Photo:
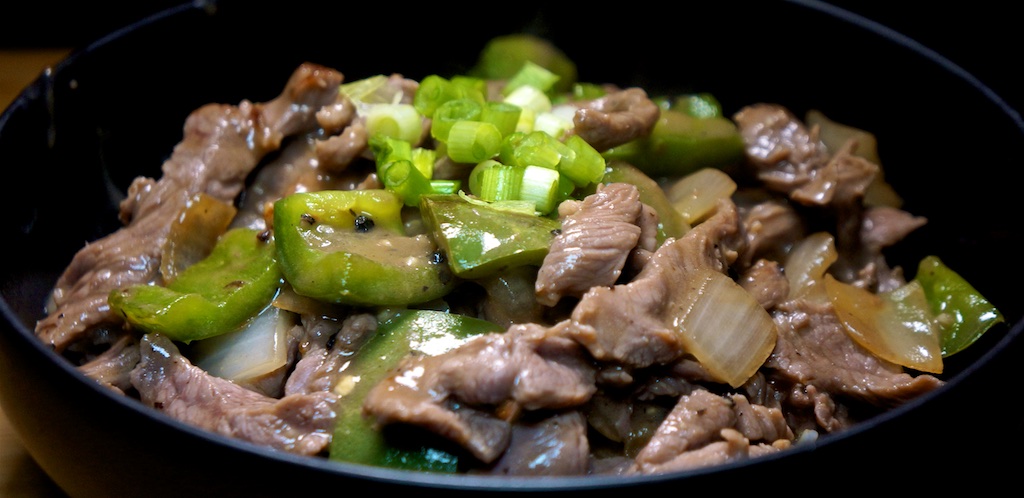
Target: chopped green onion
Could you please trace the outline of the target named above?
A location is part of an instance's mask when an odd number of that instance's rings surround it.
[[[461,181],[456,179],[453,180],[437,179],[430,180],[432,193],[437,194],[456,194],[462,189]]]
[[[532,109],[526,108],[521,108],[520,115],[515,130],[516,132],[529,133],[533,131],[537,112]]]
[[[560,203],[565,200],[572,198],[577,189],[577,185],[563,173],[559,172],[559,177],[557,198],[557,202]]]
[[[447,79],[435,74],[424,77],[420,82],[414,95],[413,102],[414,107],[423,115],[427,117],[432,117],[436,109],[442,104],[450,100],[458,98],[458,89]]]
[[[499,161],[506,164],[515,164],[514,152],[528,135],[528,133],[526,132],[517,131],[504,137],[498,155]]]
[[[510,164],[525,166],[529,165],[545,167],[551,169],[557,169],[559,164],[566,155],[573,154],[572,150],[547,133],[539,131],[535,131],[528,134],[518,144],[513,151],[512,155],[513,159]]]
[[[356,104],[371,103],[392,103],[393,91],[387,90],[387,85],[388,77],[381,74],[372,76],[340,85],[340,93],[345,95]]]
[[[411,160],[416,169],[425,177],[429,179],[433,177],[434,164],[435,164],[437,156],[437,151],[434,149],[430,149],[422,147],[412,149]]]
[[[398,160],[378,168],[378,176],[387,189],[393,191],[401,198],[406,206],[417,206],[421,196],[433,193],[433,188],[430,180],[422,175],[410,160]]]
[[[468,194],[464,190],[459,190],[458,195],[464,200],[473,205],[485,206],[503,211],[532,215],[536,215],[534,203],[529,201],[515,200],[489,201],[485,201]]]
[[[558,75],[533,61],[527,60],[522,66],[508,81],[503,90],[503,95],[508,95],[517,89],[527,85],[546,93],[557,83],[560,78]]]
[[[443,142],[447,142],[449,133],[453,124],[459,121],[474,121],[478,120],[482,112],[483,106],[475,100],[464,98],[449,100],[441,105],[434,112],[431,125],[431,134],[433,138]]]
[[[578,82],[572,86],[572,93],[575,100],[590,100],[602,97],[607,93],[603,87],[597,84],[592,83]]]
[[[448,155],[453,161],[461,163],[478,163],[494,156],[498,153],[502,143],[502,135],[496,126],[490,123],[477,121],[462,120],[454,123],[451,127],[447,139]]]
[[[479,163],[471,172],[469,179],[469,186],[472,193],[482,200],[489,201],[512,200],[520,200],[519,194],[524,168],[518,168],[510,165],[506,165],[494,160],[487,160]]]
[[[366,129],[369,136],[382,135],[407,141],[411,143],[418,143],[422,135],[423,124],[421,114],[410,104],[374,104],[368,107],[366,118]]]
[[[536,166],[526,166],[523,170],[523,177],[520,189],[520,199],[534,202],[537,211],[543,214],[549,213],[557,204],[559,192],[559,172],[555,170]]]
[[[383,135],[371,135],[369,141],[370,148],[374,155],[378,169],[383,165],[400,160],[412,160],[412,147],[410,142]]]
[[[577,135],[571,135],[564,144],[575,153],[570,156],[564,157],[559,166],[559,171],[569,178],[576,186],[582,187],[600,182],[603,178],[606,167],[606,162],[603,156],[587,142]]]
[[[454,87],[458,90],[460,94],[458,98],[469,98],[478,102],[482,103],[486,101],[487,89],[487,81],[482,78],[464,75],[455,75],[450,80]]]
[[[502,137],[506,137],[516,131],[523,110],[520,107],[510,103],[504,102],[489,101],[484,104],[481,115],[480,120],[494,124],[501,133]]]
[[[556,112],[554,107],[553,110],[548,112],[541,112],[537,114],[534,123],[534,131],[542,131],[554,137],[561,137],[567,131],[574,127],[574,123],[571,116],[567,118],[564,113]]]
[[[525,109],[529,109],[537,113],[550,111],[552,107],[550,98],[541,90],[531,86],[522,86],[514,90],[503,99],[504,102],[513,104]]]

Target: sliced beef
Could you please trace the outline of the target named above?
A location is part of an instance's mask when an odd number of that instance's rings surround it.
[[[251,185],[246,189],[238,203],[238,212],[232,222],[232,227],[243,226],[261,230],[269,227],[274,202],[283,197],[298,192],[309,192],[323,190],[353,190],[364,180],[367,173],[365,169],[355,168],[334,173],[325,170],[323,163],[318,157],[317,142],[313,135],[303,135],[287,143],[275,157],[261,165],[255,175]]]
[[[785,257],[792,245],[806,236],[807,228],[804,221],[791,204],[782,199],[772,197],[764,199],[760,199],[748,205],[737,203],[741,219],[741,226],[746,242],[745,249],[737,260],[735,270],[744,271],[759,259],[769,259],[777,261],[785,261]]]
[[[519,476],[564,476],[585,475],[589,467],[589,442],[587,436],[587,423],[585,418],[578,410],[548,416],[538,421],[516,423],[513,427],[508,448],[488,472],[493,474]]]
[[[750,457],[751,444],[740,432],[729,428],[722,428],[718,434],[718,439],[703,446],[683,452],[663,462],[638,462],[633,471],[645,474],[655,474],[672,472],[723,464],[744,459]]]
[[[598,286],[606,287],[614,284],[620,276],[629,256],[640,240],[641,229],[638,225],[642,209],[637,186],[625,183],[612,183],[605,185],[600,185],[595,193],[587,196],[581,203],[575,204],[577,209],[563,219],[560,233],[556,235],[538,273],[535,288],[537,302],[547,306],[554,306],[564,296],[580,297],[591,288]]]
[[[775,104],[764,103],[746,106],[732,116],[744,141],[747,158],[754,168],[756,176],[769,189],[787,194],[811,182],[816,172],[828,161],[828,152],[815,131],[809,129],[786,108]]]
[[[775,104],[755,104],[742,109],[733,116],[746,146],[747,158],[754,167],[757,178],[770,189],[787,194],[791,199],[805,205],[847,204],[861,200],[867,187],[879,172],[879,166],[851,153],[856,142],[849,142],[840,150],[832,154],[821,141],[816,128],[809,129],[787,109]]]
[[[855,204],[859,205],[868,187],[879,173],[879,166],[861,157],[852,154],[852,142],[848,142],[847,146],[833,154],[824,166],[814,171],[807,183],[790,192],[790,198],[804,205],[827,205],[834,204],[843,206]]]
[[[776,261],[761,259],[739,276],[737,282],[761,304],[766,310],[771,310],[786,299],[790,291],[789,281],[786,277],[780,264]]]
[[[364,122],[358,121],[346,127],[339,135],[334,135],[317,141],[315,147],[318,166],[326,172],[337,174],[347,169],[353,162],[362,157],[368,151],[368,135]]]
[[[121,321],[107,306],[107,295],[114,289],[133,284],[153,282],[159,280],[160,251],[168,233],[171,221],[195,194],[205,193],[225,202],[233,202],[243,188],[246,178],[268,152],[278,149],[285,137],[304,132],[316,126],[315,111],[334,101],[342,77],[336,70],[305,63],[295,71],[278,97],[266,103],[243,102],[236,106],[216,104],[203,106],[189,115],[184,126],[184,136],[162,168],[163,175],[159,181],[140,179],[134,182],[122,204],[122,217],[128,224],[110,235],[88,244],[78,252],[57,282],[52,294],[54,310],[36,324],[36,335],[59,352],[91,327]]]
[[[146,334],[140,341],[141,361],[131,375],[131,383],[137,390],[143,403],[183,422],[226,436],[287,452],[304,455],[317,455],[325,450],[331,440],[335,415],[333,408],[335,396],[328,392],[290,395],[280,399],[265,396],[239,386],[227,380],[212,376],[189,362],[179,351],[172,341],[160,334]]]
[[[849,225],[844,225],[845,230],[837,233],[836,240],[837,250],[841,251],[840,257],[830,270],[837,279],[876,292],[882,292],[895,289],[907,282],[901,268],[890,266],[883,253],[883,249],[895,245],[911,233],[927,223],[927,218],[913,215],[900,209],[889,207],[874,207],[863,210],[862,215],[852,219]]]
[[[284,390],[285,395],[329,391],[334,387],[346,363],[350,361],[352,355],[358,348],[377,328],[377,321],[375,315],[367,313],[355,313],[339,321],[330,318],[306,314],[302,318],[303,337],[299,345],[299,359],[287,380]]]
[[[925,219],[898,215],[888,208],[878,212],[866,212],[863,203],[865,193],[881,172],[878,165],[853,153],[857,141],[849,140],[837,151],[829,151],[819,139],[816,128],[809,129],[787,109],[774,104],[758,104],[743,108],[734,116],[745,142],[748,161],[754,168],[757,176],[768,188],[788,195],[791,200],[802,205],[823,208],[821,214],[833,218],[836,247],[840,257],[829,270],[839,280],[873,291],[894,289],[905,282],[900,268],[890,268],[881,254],[881,244],[892,245],[912,230],[924,225]],[[892,218],[888,224],[884,218]]]
[[[780,410],[751,404],[741,395],[718,395],[700,388],[688,395],[682,396],[646,446],[635,458],[637,472],[645,474],[663,473],[730,461],[749,457],[751,441],[773,443],[778,440],[792,441],[793,435]]]
[[[140,356],[137,339],[134,335],[124,334],[99,356],[79,366],[78,370],[88,377],[99,383],[123,394],[125,390],[131,388],[130,374],[140,360]]]
[[[818,391],[880,407],[894,407],[943,385],[943,381],[931,375],[910,376],[902,367],[874,356],[851,339],[836,316],[830,303],[804,299],[795,299],[780,304],[772,315],[779,331],[776,348],[764,365],[778,380],[801,386],[815,386]]]
[[[604,96],[582,104],[573,117],[574,133],[582,138],[600,152],[650,134],[660,115],[660,108],[651,100],[643,89],[635,87],[612,92]]]
[[[631,282],[610,287],[595,287],[588,291],[573,310],[571,332],[574,339],[587,348],[595,358],[638,368],[673,362],[686,352],[679,334],[672,322],[675,311],[676,296],[681,296],[687,291],[686,282],[688,273],[699,267],[707,267],[725,273],[736,256],[734,239],[739,232],[739,222],[736,207],[729,199],[721,201],[717,211],[709,219],[693,228],[681,238],[667,241],[655,252],[650,261]]]
[[[348,96],[339,92],[334,103],[324,106],[317,111],[315,115],[318,124],[325,134],[329,136],[338,134],[346,127],[351,124],[353,119],[356,115],[356,106]]]
[[[902,240],[913,231],[927,224],[927,218],[912,214],[897,208],[880,206],[866,209],[864,215],[860,232],[860,240],[866,249],[877,254],[884,248],[892,246]]]
[[[547,328],[534,324],[514,325],[505,332],[480,336],[446,353],[435,356],[408,356],[390,375],[371,389],[364,403],[364,413],[372,417],[381,425],[400,423],[417,425],[454,441],[485,463],[493,462],[505,451],[511,436],[511,425],[498,414],[521,410],[560,409],[583,405],[595,391],[594,371],[584,353],[575,342],[562,336],[559,327]]]

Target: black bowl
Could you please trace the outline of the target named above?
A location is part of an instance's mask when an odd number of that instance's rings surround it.
[[[589,7],[525,9],[509,7],[461,25],[440,6],[361,13],[344,3],[295,0],[270,9],[229,0],[191,3],[165,11],[82,48],[31,84],[0,117],[0,162],[6,165],[8,192],[2,199],[7,255],[0,264],[5,325],[0,334],[0,402],[32,457],[71,496],[272,496],[298,492],[439,491],[445,494],[579,492],[608,495],[641,490],[682,492],[708,486],[786,491],[820,485],[843,489],[885,479],[887,489],[924,490],[976,471],[997,479],[1024,433],[1014,363],[1021,357],[1024,302],[1018,289],[1024,275],[1016,257],[1024,246],[1020,196],[1012,179],[1024,141],[1024,127],[1019,114],[986,86],[940,55],[872,21],[813,1],[708,2],[680,7],[606,11]],[[845,431],[820,438],[817,443],[749,461],[675,474],[642,477],[504,478],[432,475],[357,466],[279,454],[192,428],[94,384],[34,337],[33,329],[53,282],[82,244],[117,229],[117,205],[135,175],[154,176],[180,136],[187,113],[207,102],[261,101],[275,96],[298,63],[312,61],[340,69],[348,79],[396,71],[413,78],[464,71],[490,36],[527,30],[550,38],[578,63],[581,80],[643,86],[653,92],[712,91],[729,112],[753,102],[778,102],[801,114],[810,108],[822,109],[832,118],[876,133],[887,178],[904,197],[906,210],[929,217],[929,223],[888,256],[911,271],[922,254],[936,253],[997,305],[1008,319],[967,351],[947,360],[944,387]]]

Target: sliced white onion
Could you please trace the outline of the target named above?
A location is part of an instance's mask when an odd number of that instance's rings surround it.
[[[179,273],[209,255],[219,238],[227,229],[237,213],[237,209],[232,204],[224,202],[201,192],[188,201],[183,209],[172,222],[166,239],[161,249],[160,273],[165,282],[170,282],[176,279]]]
[[[285,365],[287,361],[287,332],[296,323],[295,314],[270,305],[261,314],[251,320],[240,330],[211,338],[193,342],[193,363],[213,375],[238,382],[254,379],[271,373]]]
[[[795,244],[788,254],[784,267],[785,274],[789,283],[789,299],[800,298],[819,301],[825,299],[822,287],[822,279],[829,267],[839,258],[832,235],[826,232],[816,232]]]
[[[838,281],[829,274],[824,279],[825,289],[839,318],[852,339],[878,357],[909,368],[931,373],[941,373],[943,369],[940,338],[922,287],[916,280],[891,291],[875,294],[855,286]]]
[[[734,387],[742,385],[753,375],[769,356],[776,344],[777,330],[775,324],[768,312],[742,287],[726,275],[708,268],[697,268],[688,274],[686,285],[688,290],[673,306],[677,313],[672,323],[681,331],[684,346],[711,374]]]
[[[681,178],[671,185],[667,192],[667,196],[689,225],[693,225],[709,216],[714,211],[719,200],[730,197],[737,189],[737,184],[729,175],[717,168],[703,168]]]

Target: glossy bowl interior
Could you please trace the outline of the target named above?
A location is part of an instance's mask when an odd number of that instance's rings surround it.
[[[829,482],[840,472],[934,475],[951,458],[960,469],[990,469],[1002,464],[993,451],[1008,441],[979,435],[980,431],[1023,432],[1024,418],[1003,400],[1015,384],[1012,365],[1021,355],[1023,272],[1016,258],[1023,248],[1020,192],[1009,176],[1024,145],[1024,129],[1019,114],[976,80],[942,58],[871,22],[815,2],[710,2],[655,10],[503,9],[503,15],[455,31],[444,9],[430,8],[360,14],[340,3],[294,0],[267,10],[242,1],[194,2],[164,12],[82,48],[32,84],[0,118],[0,157],[9,193],[0,200],[7,255],[1,262],[4,327],[0,332],[0,402],[33,457],[58,485],[74,497],[119,496],[273,496],[298,490],[346,490],[443,491],[446,496],[485,492],[528,493],[579,491],[620,494],[626,489],[681,490],[684,485],[731,485],[789,477],[802,483]],[[179,139],[188,112],[208,102],[263,101],[276,95],[296,65],[309,60],[340,69],[348,80],[394,71],[416,79],[432,73],[453,74],[467,68],[490,36],[526,30],[550,38],[577,62],[581,80],[643,86],[651,92],[709,91],[731,112],[750,102],[778,102],[801,114],[815,107],[835,119],[876,133],[886,177],[904,197],[906,210],[929,217],[929,223],[888,254],[911,274],[923,254],[937,254],[998,306],[1008,319],[968,351],[946,360],[945,387],[844,432],[820,438],[817,444],[754,460],[678,474],[630,478],[608,477],[537,479],[430,475],[355,466],[283,455],[197,430],[98,387],[34,338],[32,330],[51,286],[79,247],[118,228],[117,205],[135,175],[159,176],[159,167]]]

